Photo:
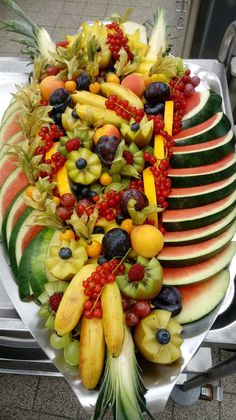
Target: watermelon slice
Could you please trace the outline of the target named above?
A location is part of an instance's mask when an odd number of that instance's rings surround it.
[[[196,206],[205,205],[217,201],[224,197],[231,194],[236,188],[236,174],[233,174],[231,177],[206,185],[187,188],[175,188],[171,189],[171,193],[168,199],[169,209],[180,209],[198,207]]]
[[[192,187],[200,185],[205,185],[210,183],[219,181],[231,176],[236,172],[236,160],[235,153],[230,153],[222,159],[217,162],[207,165],[203,165],[195,167],[185,168],[168,168],[168,175],[170,178],[172,187]]]
[[[17,103],[13,97],[9,105],[6,110],[5,110],[1,120],[0,134],[3,127],[6,123],[9,118],[13,116],[13,114],[17,114],[19,108]]]
[[[195,144],[205,142],[216,138],[225,135],[231,128],[231,123],[227,116],[222,112],[218,112],[206,121],[193,127],[183,130],[174,137],[174,139],[176,146],[180,145]]]
[[[162,250],[158,253],[158,259],[163,267],[181,267],[191,265],[208,259],[220,252],[232,239],[236,231],[236,222],[234,222],[228,229],[216,237],[207,240],[200,243],[185,245],[179,247],[173,246],[164,246]]]
[[[192,127],[205,121],[217,112],[220,111],[222,100],[221,96],[210,90],[206,89],[206,90],[198,92],[193,93],[190,97],[188,97],[185,109],[185,113],[182,120],[182,128]]]
[[[219,272],[219,273],[200,283],[196,283],[191,285],[177,287],[180,293],[182,302],[182,309],[179,315],[175,317],[176,321],[180,323],[180,324],[184,324],[196,321],[208,314],[219,304],[224,297],[226,293],[229,284],[230,278],[230,274],[228,270],[223,270]]]
[[[18,194],[21,191],[28,185],[28,179],[25,174],[21,169],[22,168],[16,168],[10,175],[7,179],[2,186],[0,193],[0,229],[2,229],[2,224],[3,218],[7,211],[13,200]]]
[[[3,144],[7,143],[10,138],[21,131],[21,128],[19,124],[19,117],[18,113],[14,112],[11,117],[9,117],[5,123],[1,128],[0,135],[0,146],[1,148]]]
[[[232,130],[231,130],[225,135],[210,141],[203,144],[196,144],[184,146],[174,147],[173,150],[173,155],[171,159],[171,167],[176,168],[185,168],[199,166],[201,165],[214,163],[218,161],[229,154],[233,153],[235,148],[235,139]]]
[[[24,212],[26,210],[27,206],[22,196],[21,192],[14,200],[11,205],[3,220],[2,227],[2,239],[6,250],[8,250],[8,247],[10,239],[11,234],[18,220]]]
[[[168,285],[172,285],[176,286],[195,283],[200,282],[218,273],[223,269],[226,268],[231,261],[236,251],[236,242],[231,242],[219,253],[206,261],[184,267],[170,268],[163,268],[163,284]]]
[[[226,230],[233,222],[236,217],[236,208],[234,208],[229,214],[222,219],[218,221],[207,226],[201,227],[197,229],[193,229],[184,231],[172,232],[165,232],[164,237],[165,242],[165,246],[174,246],[187,245],[204,241],[213,238]]]
[[[222,219],[231,212],[235,207],[236,193],[235,190],[232,194],[222,199],[210,204],[189,209],[165,210],[162,215],[162,220],[164,228],[168,231],[178,231],[199,228],[210,224]]]

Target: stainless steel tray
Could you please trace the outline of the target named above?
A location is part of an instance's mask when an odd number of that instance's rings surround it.
[[[37,314],[38,306],[33,302],[26,303],[19,300],[17,285],[12,278],[10,270],[1,246],[0,251],[1,270],[0,278],[14,306],[1,310],[9,310],[11,315],[15,314],[15,318],[6,318],[4,331],[14,330],[14,339],[23,340],[23,344],[34,347],[36,341],[41,347],[49,358],[68,381],[85,409],[90,410],[96,401],[97,391],[89,391],[84,389],[79,378],[77,369],[69,367],[64,361],[61,354],[53,350],[49,345],[49,331],[43,328],[43,324]],[[195,353],[203,341],[206,335],[209,342],[210,329],[222,308],[222,315],[228,311],[234,296],[235,258],[230,265],[231,277],[230,287],[224,301],[212,312],[206,317],[199,321],[185,327],[183,334],[185,339],[182,349],[183,357],[179,362],[169,366],[157,366],[141,360],[140,362],[143,372],[143,378],[146,385],[149,390],[146,396],[149,407],[153,412],[162,411],[168,399],[170,393],[178,377]],[[24,59],[7,58],[0,58],[0,92],[1,102],[0,119],[11,98],[10,92],[15,92],[15,84],[26,83],[30,69]],[[190,65],[193,72],[201,77],[205,82],[201,84],[200,89],[206,86],[221,94],[224,99],[223,110],[232,119],[225,75],[223,66],[214,60],[189,60],[185,62]],[[228,327],[224,326],[217,330],[218,339]],[[24,324],[19,325],[21,321],[14,311],[15,307]],[[236,335],[236,325],[234,319],[232,324]]]

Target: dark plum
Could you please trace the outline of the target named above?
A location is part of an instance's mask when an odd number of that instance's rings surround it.
[[[95,147],[95,152],[99,157],[102,163],[106,165],[111,165],[114,159],[118,146],[121,140],[114,136],[109,136],[105,135],[101,137],[100,138]]]
[[[124,230],[120,228],[113,228],[108,231],[104,236],[102,242],[103,249],[105,258],[110,259],[114,258],[115,257],[122,257],[126,255],[131,246],[130,239],[128,233]]]
[[[76,86],[78,90],[89,90],[89,86],[91,82],[91,81],[87,73],[86,72],[82,72],[78,77],[76,80]]]
[[[153,82],[148,85],[144,93],[144,96],[147,102],[152,105],[155,105],[160,102],[165,102],[169,97],[170,93],[170,89],[168,85],[164,83],[160,82]]]
[[[49,104],[53,106],[65,103],[68,99],[70,96],[68,92],[63,88],[58,88],[52,93],[49,99]]]
[[[134,189],[130,189],[125,191],[122,197],[121,204],[121,209],[123,214],[127,216],[129,216],[129,214],[127,208],[128,202],[130,199],[134,199],[136,201],[135,208],[137,211],[141,211],[144,207],[148,206],[148,199],[144,193],[138,190]]]
[[[156,105],[152,106],[151,106],[147,104],[144,105],[144,107],[146,114],[151,115],[155,115],[160,114],[158,113],[164,114],[164,104],[162,103],[157,103]]]
[[[172,312],[172,317],[176,316],[181,312],[182,308],[181,296],[177,288],[173,286],[163,286],[158,296],[156,296],[151,302],[153,306],[154,304],[155,309],[163,309]]]
[[[56,110],[53,109],[49,114],[49,115],[58,126],[62,127],[62,112],[60,112]]]

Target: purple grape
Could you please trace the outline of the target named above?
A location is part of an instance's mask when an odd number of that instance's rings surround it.
[[[193,85],[191,84],[193,83],[187,83],[185,86],[184,91],[183,91],[186,97],[187,96],[191,96],[193,94],[195,90]]]
[[[111,165],[113,161],[116,154],[117,149],[120,142],[120,141],[121,140],[114,136],[106,136],[107,135],[100,137],[100,138],[97,144],[96,143],[95,151],[101,160],[102,163],[106,165]]]
[[[191,82],[194,87],[198,86],[200,83],[200,78],[198,76],[194,76],[191,78]]]

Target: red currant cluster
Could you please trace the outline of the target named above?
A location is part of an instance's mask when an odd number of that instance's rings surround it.
[[[60,198],[60,203],[58,207],[57,208],[57,212],[58,216],[63,223],[67,221],[71,217],[74,207],[76,203],[76,200],[73,194],[69,193],[64,193]]]
[[[139,123],[142,119],[145,113],[144,109],[130,106],[128,101],[127,100],[123,100],[119,98],[115,95],[110,95],[112,96],[109,96],[105,103],[106,108],[115,111],[117,115],[129,121],[132,117],[134,118],[137,123]]]
[[[52,179],[53,177],[53,176],[57,174],[57,173],[64,165],[66,161],[66,158],[59,152],[55,152],[57,153],[52,154],[51,158],[45,160],[45,163],[51,166],[52,169],[51,170],[50,175]],[[48,175],[47,173],[46,177]],[[42,173],[41,176],[43,175]]]
[[[149,120],[153,120],[154,122],[154,134],[156,135],[160,134],[160,131],[164,129],[164,122],[162,114],[158,114],[156,115],[151,115],[149,116]]]
[[[144,158],[145,162],[150,163],[152,165],[156,164],[157,160],[155,156],[152,155],[148,152],[144,152]]]
[[[144,192],[144,188],[143,181],[141,180],[131,180],[130,185],[130,187],[128,188],[138,190],[142,192]]]
[[[157,203],[163,207],[164,208],[168,207],[168,204],[167,199],[170,194],[171,190],[171,181],[168,177],[169,160],[168,159],[165,159],[161,160],[158,166],[152,166],[150,170],[151,170],[154,176],[155,180],[156,193],[157,199]]]
[[[108,221],[114,220],[121,212],[120,207],[121,202],[122,192],[118,192],[111,190],[110,190],[105,194],[103,194],[102,199],[102,201],[96,203],[95,207],[97,207],[99,212],[99,217],[103,217]]]
[[[106,25],[109,30],[109,32],[107,36],[107,42],[109,46],[109,48],[112,54],[112,58],[115,60],[119,60],[119,54],[121,47],[122,49],[123,47],[127,54],[129,60],[132,61],[133,59],[133,55],[130,50],[128,43],[128,39],[124,34],[122,30],[116,22],[112,22],[114,23],[108,24]]]
[[[56,292],[48,298],[48,303],[52,311],[56,313],[58,309],[60,303],[63,296],[63,292]]]
[[[113,260],[105,262],[102,266],[98,266],[94,272],[87,279],[83,281],[84,290],[84,294],[88,297],[84,304],[84,313],[83,313],[86,318],[90,318],[94,317],[101,318],[102,316],[102,311],[100,299],[103,288],[105,284],[114,282],[117,274],[121,274],[125,272],[125,267],[123,263],[118,259],[113,259]]]
[[[174,111],[173,132],[173,136],[179,133],[181,129],[181,121],[183,117],[186,103],[186,98],[190,96],[194,93],[195,89],[200,83],[200,78],[197,76],[190,77],[190,73],[191,73],[189,69],[187,69],[184,74],[182,78],[176,78],[178,77],[172,79],[169,84],[172,89],[171,97],[174,101]]]
[[[133,155],[130,151],[126,150],[127,151],[124,151],[122,156],[124,156],[122,157],[126,160],[127,164],[131,164],[132,165],[134,161]]]
[[[39,135],[44,142],[46,144],[39,146],[36,150],[35,155],[40,155],[41,153],[44,157],[46,153],[46,152],[50,150],[54,143],[54,141],[57,141],[62,135],[63,137],[65,133],[63,129],[58,128],[56,124],[50,124],[50,126],[49,127],[45,126],[42,127],[39,133]]]

